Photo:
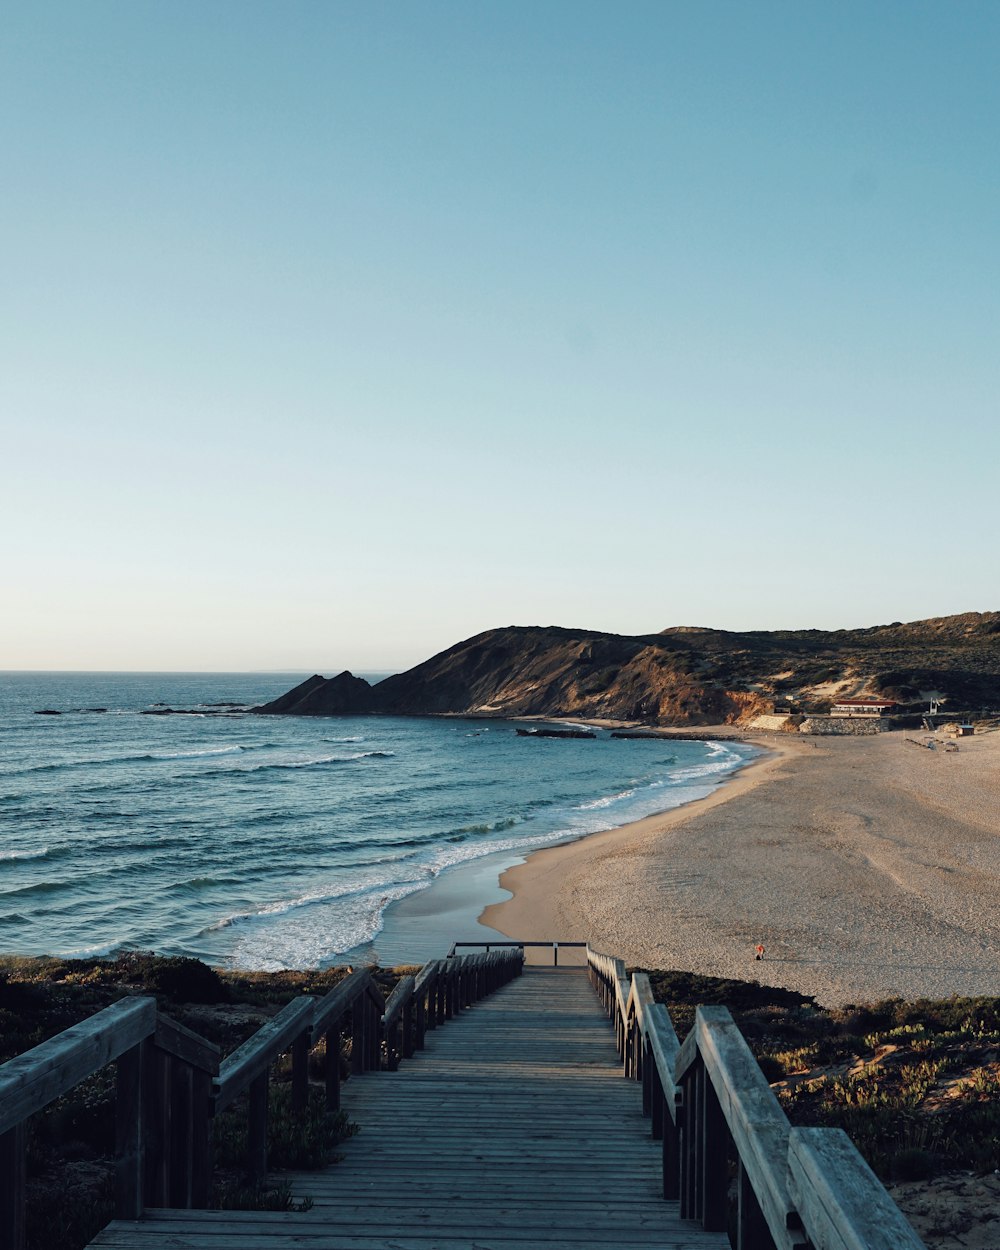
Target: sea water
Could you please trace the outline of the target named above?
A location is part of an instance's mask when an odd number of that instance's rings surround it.
[[[0,674],[0,952],[83,956],[132,948],[195,956],[223,966],[270,968],[318,966],[374,940],[392,903],[427,888],[456,866],[499,852],[524,852],[616,826],[703,797],[756,753],[744,743],[614,739],[604,731],[592,740],[519,737],[516,722],[450,717],[407,718],[378,716],[307,718],[251,715],[234,706],[263,704],[297,683],[303,674]],[[149,715],[165,706],[197,710],[197,715]]]

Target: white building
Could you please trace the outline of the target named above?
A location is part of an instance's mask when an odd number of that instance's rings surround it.
[[[897,701],[873,698],[854,698],[840,700],[832,706],[830,715],[834,717],[880,717],[892,711],[897,705]]]

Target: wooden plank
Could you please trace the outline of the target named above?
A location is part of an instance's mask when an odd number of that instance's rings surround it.
[[[118,1002],[0,1066],[0,1136],[141,1042],[155,1030],[156,999],[132,997]]]
[[[23,1250],[26,1243],[27,1230],[26,1219],[26,1125],[22,1123],[0,1134],[0,1214],[0,1242],[6,1250]]]
[[[365,981],[370,975],[366,969],[361,969],[352,973],[320,1000],[313,1000],[313,1040],[337,1025],[351,1008],[352,1003],[361,991]]]
[[[799,1221],[786,1183],[789,1124],[775,1096],[727,1009],[722,1007],[697,1007],[695,1030],[699,1051],[745,1170],[777,1247],[802,1245],[805,1239],[798,1230]]]
[[[788,1158],[790,1191],[802,1216],[805,1229],[815,1250],[923,1250],[925,1246],[842,1129],[794,1128],[790,1132]]]
[[[656,1069],[657,1081],[662,1098],[661,1109],[666,1110],[672,1125],[677,1124],[679,1089],[674,1078],[675,1063],[679,1049],[679,1043],[667,1010],[662,1004],[653,1004],[646,1010],[646,1033],[652,1062]],[[654,1121],[659,1114],[654,1108]],[[664,1127],[660,1124],[661,1134]]]
[[[153,1041],[158,1048],[181,1060],[214,1076],[219,1072],[221,1051],[218,1046],[205,1039],[190,1029],[158,1012],[156,1019],[156,1024]]]
[[[214,1084],[217,1113],[229,1105],[254,1079],[267,1070],[276,1059],[290,1047],[297,1036],[311,1028],[313,1017],[313,999],[303,996],[292,1001],[246,1042],[223,1061]]]
[[[383,1027],[388,1028],[394,1024],[413,995],[415,988],[415,977],[407,976],[399,981],[385,1002],[385,1007],[382,1018]]]
[[[144,1204],[143,1185],[143,1145],[142,1076],[144,1053],[148,1043],[140,1043],[122,1054],[117,1061],[115,1109],[116,1131],[116,1194],[115,1211],[118,1218],[137,1219],[141,1216]]]

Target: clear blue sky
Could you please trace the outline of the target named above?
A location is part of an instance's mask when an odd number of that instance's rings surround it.
[[[0,408],[4,545],[0,668],[399,668],[493,625],[554,623],[641,633],[680,623],[742,628],[854,626],[999,606],[996,514],[1000,378],[1000,3],[777,3],[433,2],[7,2],[0,45]]]

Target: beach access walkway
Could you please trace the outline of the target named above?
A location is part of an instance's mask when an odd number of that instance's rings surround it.
[[[792,1126],[729,1010],[703,1004],[682,1042],[648,975],[582,943],[503,940],[473,954],[450,953],[397,980],[387,998],[369,969],[350,970],[326,995],[296,997],[229,1055],[159,1010],[153,997],[128,996],[0,1066],[0,1250],[27,1250],[29,1119],[113,1062],[116,1067],[116,1218],[90,1243],[105,1250],[506,1250],[549,1246],[564,1250],[657,1247],[676,1250],[923,1250],[921,1242],[842,1129]],[[213,1123],[240,1099],[248,1130],[241,1151],[246,1177],[263,1182],[267,1174],[270,1105],[345,1111],[361,1130],[342,1144],[343,1160],[324,1170],[291,1174],[293,1191],[310,1209],[282,1212],[213,1210]],[[564,949],[585,947],[586,970],[558,967]],[[551,950],[552,969],[524,966],[529,947]],[[311,1080],[311,1057],[321,1061],[323,1091]],[[268,1097],[271,1077],[288,1077],[278,1098]],[[351,1076],[341,1081],[347,1054]]]
[[[115,1221],[92,1244],[110,1250],[276,1250],[291,1246],[320,1250],[502,1250],[546,1246],[578,1250],[654,1246],[664,1250],[720,1250],[730,1244],[724,1233],[705,1233],[694,1220],[680,1219],[678,1203],[663,1200],[662,1149],[643,1117],[642,1085],[622,1078],[622,1065],[606,1013],[582,968],[526,968],[522,974],[427,1036],[425,1047],[396,1071],[373,1071],[344,1085],[341,1105],[361,1131],[341,1145],[343,1160],[323,1171],[290,1174],[294,1196],[313,1200],[312,1209],[299,1213],[150,1210],[141,1222]]]

